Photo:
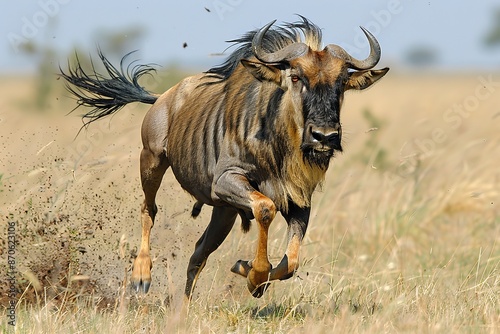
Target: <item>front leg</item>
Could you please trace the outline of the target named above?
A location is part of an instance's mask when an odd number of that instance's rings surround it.
[[[272,267],[268,259],[267,247],[269,227],[276,214],[276,207],[273,201],[261,193],[251,186],[247,178],[241,172],[230,170],[225,172],[218,178],[213,187],[215,195],[222,200],[232,205],[237,208],[245,210],[251,210],[258,224],[258,240],[257,247],[254,259],[248,265],[248,272],[245,273],[247,278],[247,287],[254,297],[261,297],[267,286],[265,283],[268,282],[270,273]]]
[[[284,280],[290,278],[299,267],[299,251],[308,225],[310,214],[310,207],[301,208],[293,203],[289,203],[289,208],[288,212],[283,214],[288,224],[287,236],[288,235],[287,249],[285,254],[277,267],[272,269],[270,273],[269,280]],[[252,268],[252,262],[250,261],[239,260],[231,269],[231,271],[247,278]]]
[[[299,253],[301,245],[307,229],[310,215],[310,207],[301,208],[290,202],[288,212],[283,214],[288,224],[288,240],[287,249],[285,254],[277,267],[272,270],[270,276],[271,281],[276,279],[283,280],[290,278],[299,267]]]

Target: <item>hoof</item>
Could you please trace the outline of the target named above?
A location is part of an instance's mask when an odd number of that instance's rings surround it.
[[[263,283],[256,287],[248,280],[247,281],[247,286],[249,290],[253,297],[257,298],[261,298],[270,285],[270,283],[268,282]]]
[[[246,277],[249,275],[248,274],[252,268],[248,261],[238,260],[233,266],[231,269],[231,272],[238,274],[244,277]]]
[[[146,294],[149,290],[151,283],[150,281],[143,281],[141,280],[137,282],[131,282],[132,289],[137,293]]]
[[[143,254],[140,253],[134,262],[132,269],[132,274],[130,279],[132,288],[138,293],[147,293],[150,287],[151,283],[151,272],[152,264],[149,255]]]
[[[258,272],[253,268],[248,272],[247,281],[247,287],[254,298],[258,298],[262,297],[262,296],[267,289],[270,284],[269,280],[270,272],[273,266],[269,265],[269,270],[266,272]]]
[[[290,273],[285,275],[279,278],[280,281],[286,280],[294,276],[294,272],[292,272]]]

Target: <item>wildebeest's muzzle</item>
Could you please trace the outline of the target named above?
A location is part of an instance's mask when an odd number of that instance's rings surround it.
[[[311,124],[307,125],[304,134],[303,142],[302,146],[303,150],[313,150],[319,152],[329,153],[333,156],[333,151],[342,151],[341,142],[341,137],[342,133],[341,126],[338,122],[334,127],[322,126],[318,126]]]

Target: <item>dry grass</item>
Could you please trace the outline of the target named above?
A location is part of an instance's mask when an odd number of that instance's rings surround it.
[[[239,258],[249,258],[253,254],[255,229],[244,235],[236,228],[221,247],[210,259],[200,279],[187,321],[179,316],[187,259],[206,223],[209,210],[204,209],[199,220],[191,220],[188,213],[192,200],[179,189],[171,174],[167,175],[158,198],[160,213],[153,233],[154,281],[149,295],[138,298],[127,289],[127,278],[139,239],[139,206],[142,196],[139,186],[137,160],[140,144],[138,131],[145,108],[133,106],[74,140],[79,124],[77,119],[38,115],[19,110],[23,104],[23,94],[3,80],[4,105],[0,126],[2,137],[2,218],[17,222],[19,286],[16,333],[304,333],[373,333],[381,332],[456,333],[497,333],[500,329],[500,145],[500,94],[496,91],[483,100],[455,127],[443,117],[453,105],[469,101],[481,83],[475,75],[427,75],[415,76],[391,74],[370,91],[347,96],[343,116],[346,152],[333,162],[323,189],[315,195],[313,215],[302,251],[301,267],[295,277],[287,281],[273,283],[264,298],[254,299],[247,293],[244,280],[229,273],[230,266]],[[271,226],[270,261],[276,264],[284,251],[285,223],[280,218]],[[53,98],[54,110],[69,110],[70,103]],[[11,330],[2,314],[0,325],[2,331]],[[18,80],[15,85],[29,87],[28,81]],[[5,266],[5,251],[1,251],[1,267]],[[439,140],[433,137],[440,130]]]

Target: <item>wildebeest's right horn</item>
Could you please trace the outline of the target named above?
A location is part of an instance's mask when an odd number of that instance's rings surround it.
[[[275,52],[267,53],[262,46],[263,42],[264,36],[269,29],[277,20],[274,20],[259,30],[255,35],[252,41],[252,49],[255,56],[261,61],[267,63],[277,63],[281,62],[286,61],[300,57],[307,53],[309,48],[306,44],[297,42],[287,46]]]
[[[368,57],[364,60],[359,60],[354,58],[345,51],[344,49],[337,45],[331,44],[326,47],[334,56],[344,59],[346,61],[350,68],[358,70],[364,70],[373,68],[377,64],[380,59],[381,55],[381,51],[379,43],[376,39],[366,28],[360,27],[366,36],[369,42],[370,46],[370,53]]]

